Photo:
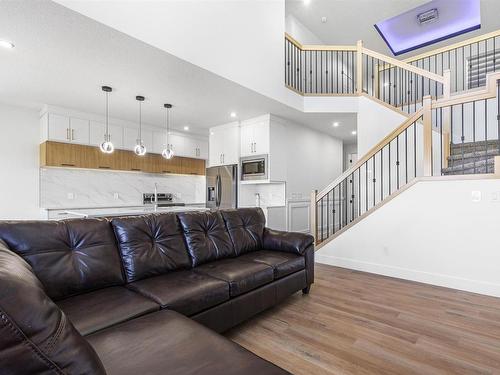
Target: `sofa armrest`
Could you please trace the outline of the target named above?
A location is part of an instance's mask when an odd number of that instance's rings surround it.
[[[313,236],[307,234],[296,232],[289,232],[273,230],[265,227],[263,238],[263,248],[267,250],[274,250],[292,253],[300,255],[304,255],[306,251],[314,242]]]

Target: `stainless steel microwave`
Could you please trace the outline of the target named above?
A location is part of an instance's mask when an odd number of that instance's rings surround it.
[[[241,181],[264,180],[268,179],[268,155],[260,155],[256,156],[244,157],[240,159],[241,163]]]

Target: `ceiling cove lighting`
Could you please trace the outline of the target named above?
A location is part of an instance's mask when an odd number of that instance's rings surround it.
[[[13,49],[15,46],[12,42],[4,40],[0,40],[0,47],[6,48],[9,49]]]
[[[136,146],[134,148],[134,153],[139,156],[143,156],[146,154],[147,150],[145,146],[144,145],[142,137],[142,102],[146,99],[142,96],[136,96],[136,100],[138,101],[139,105],[139,130],[137,142]]]
[[[478,29],[481,28],[480,0],[433,0],[396,16],[377,23],[374,26],[388,46],[394,55],[399,55]]]
[[[109,93],[112,92],[112,88],[109,86],[102,86],[102,90],[105,94],[106,98],[105,111],[105,126],[104,141],[100,144],[100,148],[101,152],[108,154],[112,154],[114,150],[114,146],[111,140],[111,136],[109,132]]]
[[[170,133],[169,131],[170,113],[170,109],[172,108],[172,104],[164,104],[165,112],[165,121],[166,133],[166,137],[165,141],[166,147],[162,152],[162,157],[166,159],[170,159],[174,156],[174,152],[172,148],[170,146],[168,137]]]

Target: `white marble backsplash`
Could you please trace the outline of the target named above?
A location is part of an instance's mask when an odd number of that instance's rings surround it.
[[[206,183],[205,176],[177,175],[164,175],[135,172],[127,172],[103,170],[94,170],[55,168],[40,168],[40,207],[46,209],[94,208],[105,207],[115,207],[136,206],[144,204],[142,194],[154,192],[154,184],[157,183],[159,193],[174,193],[174,202],[181,202],[189,204],[205,203],[205,189]]]

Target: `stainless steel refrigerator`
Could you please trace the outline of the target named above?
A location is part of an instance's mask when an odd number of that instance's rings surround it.
[[[236,208],[238,196],[237,195],[237,171],[238,165],[228,165],[224,166],[207,168],[206,173],[206,184],[207,188],[206,203],[207,208],[215,209]]]

